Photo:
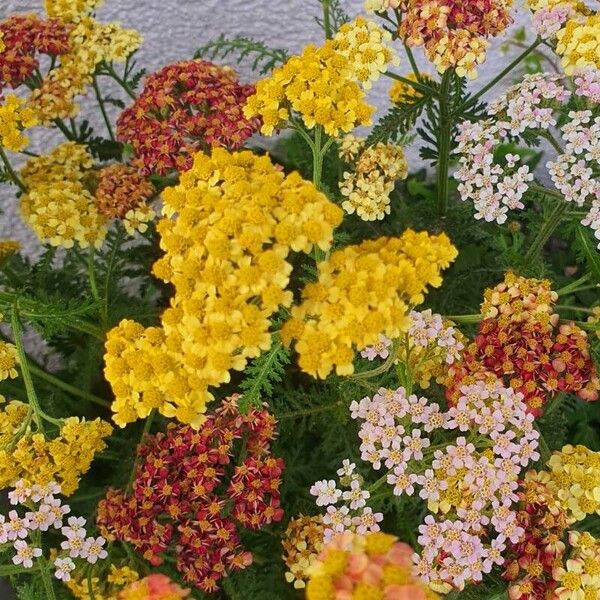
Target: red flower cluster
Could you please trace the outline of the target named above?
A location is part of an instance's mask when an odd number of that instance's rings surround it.
[[[138,449],[139,460],[131,493],[111,489],[99,504],[97,520],[103,535],[110,539],[118,539],[129,543],[154,565],[160,564],[169,547],[174,544],[177,568],[187,582],[206,592],[218,590],[218,581],[230,571],[243,568],[252,562],[252,555],[242,549],[235,522],[245,528],[254,529],[282,519],[279,490],[284,460],[270,456],[270,442],[275,434],[275,419],[265,410],[253,409],[243,415],[239,413],[237,403],[239,396],[235,395],[223,401],[222,406],[207,418],[200,431],[177,424],[170,424],[166,432],[149,437]],[[235,450],[243,457],[241,464],[230,467]]]
[[[463,383],[465,375],[480,372],[493,374],[516,391],[522,393],[531,413],[537,416],[543,415],[543,405],[558,392],[576,393],[586,401],[597,400],[600,384],[589,351],[586,333],[573,324],[561,324],[556,327],[538,322],[511,322],[504,325],[496,319],[485,319],[480,323],[479,330],[474,342],[465,349],[462,362],[450,369],[450,377],[454,383],[448,390],[450,401],[459,393],[459,388]]]
[[[43,20],[32,14],[11,16],[0,22],[0,36],[5,47],[4,51],[0,51],[0,93],[5,86],[15,88],[24,83],[35,71],[39,66],[36,54],[60,55],[69,51],[69,36],[72,26],[54,18]]]
[[[254,85],[242,85],[237,81],[235,72],[231,68],[217,66],[201,60],[189,60],[170,65],[147,78],[142,92],[133,105],[124,111],[118,119],[118,139],[133,146],[136,158],[131,162],[147,176],[153,172],[163,175],[173,170],[183,171],[191,167],[193,154],[213,146],[224,147],[233,150],[240,148],[248,137],[260,129],[259,119],[245,119],[242,110],[247,98],[255,93]]]
[[[544,280],[526,279],[508,272],[504,282],[486,291],[482,309],[482,319],[476,339],[463,352],[463,360],[449,368],[447,396],[450,403],[455,402],[460,394],[460,387],[472,380],[488,377],[500,379],[506,385],[523,394],[525,402],[534,416],[542,416],[543,405],[558,392],[575,393],[585,400],[593,401],[599,398],[600,381],[589,352],[587,334],[572,323],[559,324],[559,316],[552,313],[552,306],[558,295],[551,291],[549,282]]]
[[[543,600],[555,598],[554,592],[558,583],[552,577],[553,569],[558,565],[562,565],[566,547],[563,541],[568,524],[566,513],[543,482],[543,474],[530,472],[520,488],[519,493],[520,508],[517,512],[517,523],[525,532],[520,542],[516,544],[508,543],[504,573],[503,578],[511,582],[509,589],[509,600]]]

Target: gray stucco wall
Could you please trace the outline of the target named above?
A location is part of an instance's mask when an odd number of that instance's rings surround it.
[[[241,33],[264,41],[272,46],[284,47],[293,52],[299,52],[305,44],[322,40],[322,33],[314,19],[321,9],[318,0],[106,0],[97,16],[104,21],[118,20],[127,26],[137,28],[144,36],[145,42],[139,53],[139,64],[150,72],[166,64],[191,57],[197,48],[222,32],[230,35]],[[38,243],[19,217],[14,196],[14,188],[5,185],[0,188],[0,206],[3,212],[0,218],[0,238],[10,237],[20,239],[31,252],[35,253]],[[487,61],[480,69],[480,77],[473,85],[475,89],[493,77],[519,50],[515,49],[507,56],[502,53],[500,48],[510,31],[504,37],[493,40]],[[39,11],[44,0],[0,0],[0,19],[12,13]],[[384,112],[388,104],[387,99],[388,79],[384,78],[374,86],[371,99],[379,109],[376,117]],[[39,151],[53,146],[52,132],[38,129],[33,132],[31,149]],[[528,11],[517,4],[513,29],[522,25],[531,30],[531,23]],[[352,16],[362,12],[363,0],[343,0],[348,13]],[[92,106],[88,105],[84,113],[102,129],[102,124]],[[242,80],[251,81],[256,78],[246,65],[239,68]],[[423,59],[421,51],[417,49],[416,53],[421,69],[433,73],[434,69]],[[409,149],[411,168],[419,168],[418,159]],[[401,73],[411,71],[408,62],[403,57],[403,63],[397,70]]]

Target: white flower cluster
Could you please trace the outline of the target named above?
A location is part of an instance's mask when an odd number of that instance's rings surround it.
[[[381,530],[378,524],[383,520],[383,513],[373,513],[373,509],[365,504],[370,497],[370,491],[362,489],[362,479],[355,471],[355,465],[345,458],[341,468],[337,471],[340,487],[345,489],[339,489],[335,480],[327,480],[317,481],[310,489],[311,495],[316,496],[316,504],[320,507],[327,507],[326,512],[323,516],[324,530],[324,542],[328,543],[335,534],[347,532],[354,532],[360,535]],[[339,502],[343,506],[336,506]]]
[[[566,143],[565,152],[559,155],[555,161],[549,161],[546,165],[556,188],[561,192],[566,200],[574,203],[581,208],[590,199],[591,207],[582,224],[591,228],[594,232],[596,239],[600,240],[600,183],[595,175],[600,165],[600,115],[594,118],[591,110],[568,112],[569,120],[561,129],[563,139]]]
[[[382,12],[386,11],[391,8],[396,8],[400,7],[402,0],[365,0],[364,6],[366,13]]]
[[[587,203],[591,204],[589,211],[581,223],[592,228],[597,239],[600,239],[600,185],[595,177],[600,162],[600,74],[596,69],[584,68],[576,71],[572,77],[573,93],[566,87],[567,78],[561,75],[537,74],[524,76],[523,82],[510,88],[489,106],[490,118],[479,122],[465,122],[460,125],[457,139],[460,168],[455,174],[461,199],[472,201],[476,209],[475,218],[500,223],[506,222],[508,210],[524,209],[523,197],[534,177],[527,165],[519,165],[520,157],[509,153],[502,160],[494,153],[500,144],[517,140],[526,132],[548,137],[563,115],[569,119],[560,129],[565,146],[556,159],[546,164],[554,184],[567,201],[576,203],[580,207]],[[589,109],[565,111],[566,102],[575,97]]]
[[[12,543],[15,553],[12,560],[15,565],[22,565],[25,569],[33,568],[33,560],[42,556],[42,549],[33,545],[29,538],[32,532],[45,532],[52,528],[60,531],[65,539],[60,543],[63,554],[54,559],[55,575],[59,580],[69,581],[76,566],[73,559],[82,559],[92,564],[107,557],[107,551],[103,548],[106,542],[103,537],[87,537],[84,517],[69,516],[65,526],[63,521],[71,508],[56,497],[61,491],[60,485],[53,483],[43,486],[37,484],[31,485],[20,479],[8,495],[11,506],[31,509],[20,515],[17,509],[10,510],[7,516],[0,514],[0,544]]]

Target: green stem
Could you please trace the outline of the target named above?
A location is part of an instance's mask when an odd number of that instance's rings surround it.
[[[321,0],[322,4],[323,12],[323,25],[325,33],[326,39],[332,39],[332,31],[330,19],[330,0]]]
[[[556,310],[557,309],[566,310],[576,312],[581,312],[586,313],[592,315],[596,313],[592,310],[587,308],[574,306],[564,305],[555,305]]]
[[[448,100],[450,86],[452,78],[452,71],[448,70],[443,74],[439,99],[439,123],[438,144],[437,185],[437,198],[438,216],[443,217],[447,214],[449,186],[449,169],[452,128],[452,122]]]
[[[316,407],[315,408],[302,410],[279,414],[276,418],[279,421],[290,418],[295,418],[332,410],[343,405],[342,401],[336,401],[336,402],[322,406]]]
[[[53,121],[54,123],[60,131],[64,134],[67,139],[67,140],[71,141],[75,140],[72,133],[61,119],[54,119]]]
[[[56,600],[56,597],[53,580],[54,579],[52,571],[52,567],[45,557],[41,556],[37,559],[40,564],[40,573],[43,584],[45,589],[46,595],[46,600]]]
[[[100,319],[104,330],[107,330],[107,317],[104,308],[104,303],[101,302],[97,281],[95,269],[95,249],[93,245],[91,245],[88,254],[88,277],[90,284],[91,293],[94,300],[99,305]]]
[[[458,112],[462,113],[473,105],[486,93],[516,67],[532,52],[542,43],[542,38],[537,38],[531,45],[486,85],[459,107]]]
[[[135,100],[136,96],[134,92],[131,88],[126,81],[125,81],[117,74],[112,65],[106,64],[106,74],[115,80],[132,99]]]
[[[22,327],[19,318],[17,308],[13,307],[11,314],[11,325],[18,357],[19,364],[27,395],[29,405],[33,411],[35,420],[39,430],[43,433],[44,431],[42,412],[36,393],[29,367],[28,359],[24,347],[22,337]]]
[[[98,86],[96,76],[94,76],[92,82],[93,87],[99,106],[101,112],[108,132],[111,140],[115,140],[114,134],[112,128],[105,106],[100,90]]]
[[[14,170],[7,156],[2,147],[0,147],[0,156],[7,172],[9,176],[14,183],[23,193],[27,193],[27,188],[19,176]]]
[[[466,315],[445,315],[444,318],[452,321],[456,323],[471,324],[478,323],[483,320],[482,314],[468,314]]]
[[[72,395],[81,398],[90,402],[106,408],[110,408],[110,402],[91,393],[80,389],[70,384],[47,372],[42,369],[30,364],[29,367],[30,372],[36,377],[58,388],[63,390]]]
[[[322,127],[317,125],[314,132],[313,162],[313,176],[312,181],[316,188],[320,190],[323,158],[321,145],[322,141]]]
[[[405,51],[406,53],[414,73],[419,81],[421,78],[421,74],[411,49],[408,45],[404,44]]]
[[[574,293],[581,289],[591,289],[596,287],[595,285],[591,286],[583,286],[583,288],[581,286],[591,279],[591,273],[587,273],[578,279],[567,285],[557,291],[558,296],[562,296]]]
[[[532,242],[524,258],[524,264],[529,264],[534,260],[543,248],[554,232],[559,225],[567,208],[568,204],[561,195],[561,199],[556,205]]]
[[[387,77],[395,80],[400,81],[412,87],[416,90],[420,92],[425,95],[432,96],[437,96],[438,92],[431,87],[419,81],[413,81],[390,71],[386,71],[382,74]]]
[[[154,417],[157,412],[153,409],[150,413],[146,419],[138,445],[141,444],[146,436],[150,431]],[[126,489],[126,493],[130,493],[132,488],[135,477],[136,470],[139,463],[139,454],[136,453],[136,458],[133,465],[128,482]]]
[[[540,135],[550,143],[558,154],[564,154],[564,150],[554,136],[549,130],[544,130]]]
[[[399,340],[394,340],[393,343],[392,348],[389,355],[383,364],[373,369],[348,376],[352,380],[368,379],[386,372],[393,366],[398,357],[400,346]]]

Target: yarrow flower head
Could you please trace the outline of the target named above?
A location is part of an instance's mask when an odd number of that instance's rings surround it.
[[[389,390],[382,388],[372,397],[350,404],[351,416],[361,423],[359,431],[361,458],[372,465],[375,470],[382,470],[395,495],[417,495],[425,501],[430,512],[418,528],[422,551],[414,556],[415,568],[419,575],[435,589],[447,593],[451,588],[462,589],[468,581],[478,581],[496,565],[503,564],[502,552],[507,540],[518,540],[523,530],[514,524],[513,502],[517,500],[516,491],[520,470],[540,458],[537,449],[539,435],[532,425],[533,418],[526,413],[522,395],[497,383],[479,382],[461,387],[459,404],[443,413],[439,405],[416,395],[407,395],[405,389]],[[442,430],[457,431],[456,440],[444,449],[429,450],[431,436]]]
[[[321,515],[311,516],[300,515],[290,520],[282,538],[283,554],[283,559],[287,568],[285,576],[287,581],[293,584],[294,588],[301,589],[305,587],[308,579],[308,570],[316,561],[319,554],[323,548],[324,527]]]
[[[474,341],[466,347],[461,360],[449,370],[447,396],[452,404],[461,385],[480,379],[497,378],[522,394],[530,412],[538,417],[543,413],[543,405],[558,392],[571,392],[590,402],[599,398],[600,381],[590,354],[587,333],[572,323],[560,323],[557,315],[552,312],[558,294],[551,291],[549,282],[518,277],[509,272],[501,284],[485,292],[485,299],[482,305],[482,316],[486,317],[481,321]]]
[[[406,82],[398,80],[394,80],[393,85],[389,88],[388,93],[390,100],[395,104],[413,103],[414,102],[423,96],[422,92]],[[417,83],[425,83],[433,81],[433,77],[426,73],[419,73],[418,75],[414,72],[405,75],[404,78]]]
[[[14,152],[18,152],[24,149],[28,146],[29,142],[28,138],[21,131],[37,124],[37,120],[31,109],[24,106],[24,101],[20,98],[12,94],[4,98],[4,102],[0,106],[0,146]]]
[[[190,590],[184,589],[175,583],[168,577],[162,574],[153,574],[138,581],[132,583],[120,592],[119,596],[119,600],[176,600],[186,598],[190,594]]]
[[[112,428],[109,424],[99,419],[92,421],[81,420],[76,417],[69,417],[62,422],[59,435],[52,439],[47,439],[39,432],[23,432],[21,426],[27,415],[27,405],[14,401],[7,404],[0,413],[0,440],[5,442],[0,452],[0,487],[5,488],[21,478],[43,486],[55,482],[60,484],[63,495],[70,496],[77,490],[81,476],[89,470],[95,455],[107,447],[103,440],[111,434]]]
[[[349,134],[341,141],[340,156],[353,165],[353,170],[344,172],[343,179],[339,184],[342,195],[346,198],[341,205],[348,214],[356,214],[359,218],[366,221],[381,220],[390,212],[390,195],[395,186],[396,180],[406,178],[408,174],[408,165],[403,150],[399,145],[379,143],[372,146],[365,146],[365,140],[361,139]]]
[[[175,287],[175,294],[161,318],[161,327],[146,328],[132,321],[123,321],[107,334],[105,374],[115,393],[114,420],[120,426],[147,415],[153,408],[184,423],[200,424],[207,403],[213,397],[207,388],[229,382],[231,370],[243,370],[250,359],[271,348],[270,318],[280,306],[289,307],[293,299],[292,292],[286,289],[293,266],[286,260],[291,251],[308,253],[315,246],[327,251],[332,242],[334,228],[341,222],[342,211],[295,172],[287,176],[274,166],[267,156],[259,157],[250,152],[231,153],[217,147],[210,158],[199,152],[191,170],[181,175],[180,185],[164,190],[163,218],[157,226],[165,255],[154,264],[154,274]]]
[[[317,560],[309,569],[310,579],[306,588],[306,600],[331,600],[348,597],[370,599],[380,598],[387,600],[435,600],[439,597],[430,590],[411,574],[411,557],[412,549],[407,545],[400,542],[393,536],[382,533],[372,533],[365,535],[359,535],[346,533],[337,535],[324,547]]]
[[[246,119],[242,112],[246,99],[255,92],[255,86],[240,84],[233,69],[215,65],[202,60],[191,60],[169,65],[145,79],[144,87],[132,106],[121,113],[118,120],[117,136],[119,140],[131,145],[135,154],[132,164],[145,175],[153,173],[164,175],[172,171],[185,171],[192,167],[193,153],[212,147],[225,147],[231,150],[238,150],[250,136],[258,130],[261,121],[256,118]]]
[[[226,398],[219,408],[209,415],[199,433],[190,427],[169,423],[166,432],[147,437],[138,449],[139,460],[130,493],[120,490],[110,489],[98,507],[97,522],[104,537],[125,541],[153,565],[160,565],[170,546],[175,548],[176,567],[186,582],[208,593],[217,591],[219,580],[229,572],[249,566],[253,556],[242,548],[236,525],[253,530],[282,519],[279,490],[284,460],[271,456],[270,443],[275,434],[275,419],[265,410],[253,409],[242,415],[238,409],[239,395]],[[238,464],[234,459],[234,442],[243,438],[245,442],[245,456]],[[198,550],[205,552],[204,560],[198,560]],[[210,554],[202,549],[211,547]]]
[[[428,286],[436,287],[441,285],[441,270],[447,268],[457,255],[457,251],[445,234],[434,236],[407,230],[398,238],[383,237],[336,251],[326,260],[318,263],[318,281],[305,286],[302,295],[302,303],[291,310],[291,319],[285,323],[281,331],[281,337],[285,344],[296,339],[295,348],[299,355],[299,366],[314,377],[324,378],[335,368],[339,375],[353,373],[355,349],[361,350],[378,342],[380,333],[389,338],[397,337],[409,327],[408,305],[422,303]],[[341,291],[335,295],[328,293],[333,287]]]
[[[400,35],[408,46],[424,46],[427,58],[432,62],[441,74],[450,68],[454,68],[459,76],[474,79],[477,75],[477,65],[484,61],[489,38],[494,37],[503,32],[512,20],[509,14],[511,1],[489,0],[477,3],[463,3],[452,0],[403,0],[399,2],[373,2],[369,1],[369,7],[373,10],[385,10],[391,7],[400,9],[402,16],[399,28]]]
[[[308,130],[320,125],[328,135],[335,137],[350,131],[359,125],[369,125],[374,108],[364,102],[365,92],[387,67],[390,63],[397,64],[398,60],[389,45],[391,35],[372,22],[359,16],[355,21],[343,25],[334,38],[318,48],[312,45],[307,46],[301,55],[292,57],[285,65],[275,68],[270,77],[257,83],[256,94],[249,97],[243,112],[249,118],[261,117],[263,123],[260,131],[266,135],[272,135],[275,129],[284,128],[297,113]]]

